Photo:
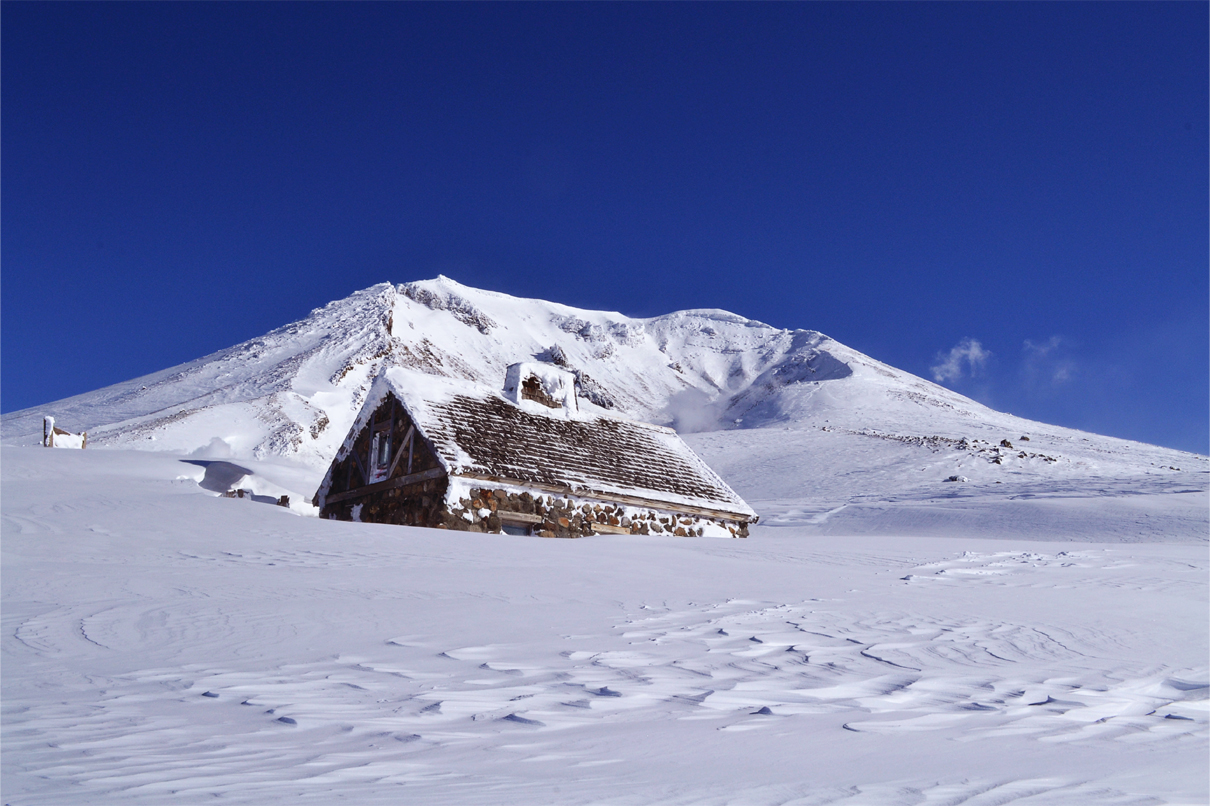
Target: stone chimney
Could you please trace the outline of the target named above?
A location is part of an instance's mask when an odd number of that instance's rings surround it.
[[[519,362],[508,367],[503,391],[506,398],[526,411],[569,419],[578,415],[578,406],[575,389],[575,375],[550,364],[538,362]]]

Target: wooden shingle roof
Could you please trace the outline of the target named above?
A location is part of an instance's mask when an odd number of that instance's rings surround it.
[[[494,479],[566,489],[577,493],[624,497],[711,510],[751,521],[756,514],[672,429],[612,416],[579,416],[567,418],[526,411],[493,390],[394,368],[379,376],[365,408],[376,406],[388,389],[406,406],[417,428],[438,455],[450,475]]]

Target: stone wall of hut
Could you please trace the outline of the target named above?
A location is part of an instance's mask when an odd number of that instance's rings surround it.
[[[471,487],[446,513],[440,526],[449,529],[478,532],[499,533],[505,523],[529,526],[533,534],[544,537],[574,538],[603,533],[601,526],[624,529],[635,535],[714,536],[748,537],[748,524],[573,497],[514,490],[498,487]]]

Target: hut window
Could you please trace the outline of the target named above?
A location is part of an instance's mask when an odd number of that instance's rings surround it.
[[[525,524],[517,524],[505,522],[501,526],[502,533],[512,535],[526,536],[530,534],[530,527]]]
[[[391,455],[391,436],[388,432],[375,435],[375,469],[379,471],[385,470],[389,468]]]
[[[387,476],[391,467],[391,435],[389,431],[374,433],[371,449],[370,463],[371,465],[369,482],[372,483],[384,480]]]

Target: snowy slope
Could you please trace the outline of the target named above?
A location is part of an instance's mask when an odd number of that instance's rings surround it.
[[[778,329],[719,310],[690,310],[644,320],[474,289],[442,277],[427,282],[375,286],[316,310],[305,319],[194,362],[83,395],[3,416],[0,433],[5,444],[36,444],[45,413],[72,431],[89,430],[90,445],[189,452],[218,458],[291,460],[315,471],[314,485],[343,440],[376,374],[386,366],[404,366],[429,374],[467,379],[499,389],[508,364],[535,358],[559,364],[577,373],[583,407],[670,425],[682,432],[710,432],[694,444],[748,500],[786,497],[743,479],[749,468],[776,463],[794,470],[775,479],[798,499],[805,490],[825,505],[860,494],[931,496],[945,477],[958,474],[976,483],[1024,485],[1053,485],[1099,478],[1136,479],[1150,490],[1206,489],[1206,457],[1048,426],[999,413],[934,384],[888,366],[813,331]]]
[[[538,358],[575,370],[585,405],[662,423],[673,420],[697,430],[747,417],[751,424],[799,417],[802,402],[781,393],[787,386],[850,375],[854,361],[881,372],[892,372],[814,332],[780,330],[721,311],[684,311],[646,321],[472,289],[442,278],[396,286],[381,284],[312,312],[307,318],[240,345],[188,364],[91,393],[4,417],[4,441],[29,441],[40,433],[42,413],[53,414],[71,430],[89,430],[93,444],[191,451],[221,437],[240,455],[296,457],[306,463],[325,464],[347,430],[379,368],[394,365],[500,387],[508,364]],[[938,387],[899,375],[892,375],[948,404],[974,405]]]
[[[1008,535],[989,541],[954,528],[935,528],[931,536],[815,536],[800,525],[757,525],[748,541],[616,536],[552,540],[325,521],[247,500],[218,498],[198,486],[204,469],[169,454],[129,450],[67,451],[6,447],[0,455],[4,730],[0,733],[3,801],[18,806],[98,804],[600,804],[609,806],[1022,804],[1110,806],[1207,803],[1207,546],[1154,542],[1124,546],[1073,498],[1055,500],[1077,543],[1042,543]],[[763,484],[774,490],[782,468],[770,467]]]
[[[690,804],[1200,804],[1208,802],[1208,459],[1002,415],[808,331],[782,331],[720,311],[688,311],[643,321],[469,289],[442,279],[365,290],[259,339],[158,374],[3,418],[0,531],[4,729],[0,734],[3,802],[15,804],[163,803]],[[586,407],[678,425],[691,445],[763,516],[747,541],[612,536],[560,541],[299,518],[378,370],[386,364],[498,386],[508,363],[536,356],[577,370]],[[34,448],[44,412],[107,451]],[[255,493],[240,500],[217,497],[232,484]],[[268,504],[288,493],[293,511]]]

